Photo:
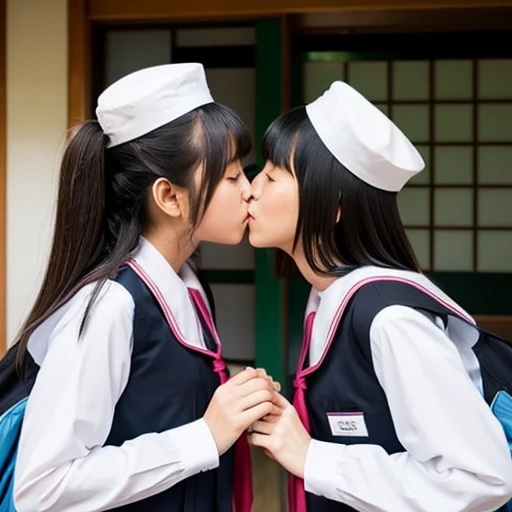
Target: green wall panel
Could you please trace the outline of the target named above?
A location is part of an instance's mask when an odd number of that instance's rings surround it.
[[[284,283],[274,278],[273,267],[273,252],[269,250],[256,249],[255,262],[256,301],[256,365],[263,368],[277,380],[284,384],[286,350],[284,338]],[[264,133],[271,122],[281,114],[283,105],[282,84],[283,59],[281,50],[282,44],[282,30],[281,21],[271,19],[257,22],[256,33],[256,143],[257,164],[262,167],[264,163],[261,158],[260,149]]]

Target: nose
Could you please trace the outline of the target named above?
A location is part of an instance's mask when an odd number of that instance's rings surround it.
[[[249,202],[252,196],[251,187],[251,185],[249,181],[245,175],[243,176],[242,193],[242,197],[245,202]]]
[[[262,173],[259,173],[252,181],[250,184],[251,190],[250,200],[255,200],[259,197],[261,189],[261,181]]]

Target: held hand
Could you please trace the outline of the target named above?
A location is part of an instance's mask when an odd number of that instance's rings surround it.
[[[283,396],[274,394],[274,406],[278,408],[277,415],[274,410],[270,415],[252,425],[253,432],[250,437],[250,442],[255,446],[262,447],[265,453],[269,452],[274,459],[278,462],[289,472],[301,478],[304,478],[304,469],[307,452],[312,439],[304,427],[294,407]]]
[[[278,410],[273,403],[275,393],[273,381],[256,370],[251,368],[241,372],[222,385],[217,388],[204,415],[205,420],[214,438],[220,455],[227,451],[238,438],[250,425],[266,415]]]
[[[268,378],[273,385],[275,391],[280,392],[281,390],[281,384],[278,382],[273,380],[272,376],[268,375],[265,369],[261,368],[257,368],[256,371],[258,372],[258,376],[265,378]],[[251,370],[254,368],[250,367],[245,367],[246,371],[247,369]]]
[[[269,378],[273,385],[275,391],[280,392],[281,390],[281,386],[279,382],[272,380],[274,379],[270,376],[268,376],[266,370],[262,368],[257,368],[259,369],[256,369],[261,377],[265,377]]]

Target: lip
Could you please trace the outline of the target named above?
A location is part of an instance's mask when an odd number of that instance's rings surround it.
[[[246,222],[254,220],[254,216],[249,212],[248,212],[245,220]]]

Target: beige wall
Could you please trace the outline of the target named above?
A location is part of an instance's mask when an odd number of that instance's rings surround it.
[[[64,138],[67,120],[67,0],[7,0],[7,249],[7,340],[11,343],[33,301],[42,278],[51,240],[51,233],[57,186],[58,159]]]

